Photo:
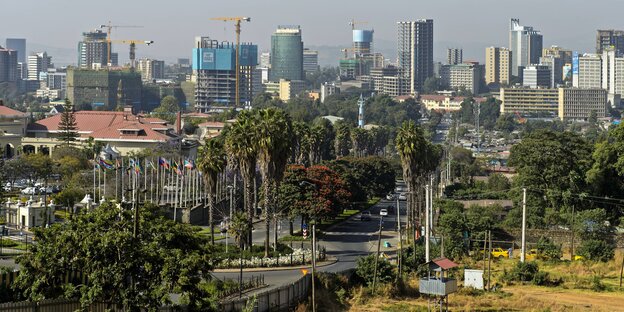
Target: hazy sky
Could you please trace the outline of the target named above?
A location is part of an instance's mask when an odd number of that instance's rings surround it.
[[[508,46],[508,20],[513,17],[520,18],[521,24],[533,26],[544,34],[544,46],[555,44],[566,48],[588,52],[593,52],[596,28],[624,28],[624,22],[618,22],[624,9],[624,0],[519,0],[513,1],[499,0],[276,0],[81,0],[0,0],[0,45],[4,45],[4,37],[26,37],[29,44],[68,49],[61,55],[51,55],[58,59],[75,59],[76,44],[81,38],[81,33],[110,21],[118,25],[141,25],[145,28],[131,29],[117,29],[113,34],[113,39],[155,40],[155,44],[149,47],[140,46],[137,54],[171,61],[179,57],[189,57],[195,35],[206,35],[218,40],[234,40],[233,24],[209,20],[210,17],[227,16],[249,16],[253,21],[242,26],[242,40],[257,43],[261,50],[268,50],[271,33],[279,24],[300,24],[303,30],[303,40],[306,45],[350,46],[351,35],[348,21],[352,18],[369,22],[362,28],[374,28],[376,45],[382,50],[395,47],[397,21],[424,18],[434,18],[434,39],[436,43],[436,56],[439,60],[444,53],[443,47],[464,47],[464,59],[483,60],[485,46]],[[125,58],[127,47],[116,47],[116,51]],[[394,54],[385,56],[391,59],[397,58]]]

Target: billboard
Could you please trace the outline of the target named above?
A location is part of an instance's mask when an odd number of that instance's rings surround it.
[[[573,52],[572,65],[572,74],[578,74],[579,72],[579,53],[576,51]]]

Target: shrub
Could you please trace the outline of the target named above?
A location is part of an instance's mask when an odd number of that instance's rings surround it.
[[[606,285],[603,284],[600,277],[598,276],[593,276],[591,285],[591,289],[597,292],[601,292],[606,290],[607,289]]]
[[[518,262],[512,269],[512,270],[504,274],[503,278],[510,281],[519,281],[521,282],[532,281],[537,273],[539,272],[539,268],[536,262]]]
[[[546,260],[560,260],[562,254],[560,246],[553,243],[548,237],[542,237],[538,240],[536,248],[538,252],[539,257]]]
[[[578,254],[584,256],[587,260],[607,262],[614,258],[614,245],[608,242],[603,240],[593,239],[583,241],[578,250]]]
[[[357,260],[356,273],[362,279],[370,286],[373,282],[375,266],[375,255],[371,255],[366,257],[362,257]],[[396,277],[393,266],[386,260],[382,258],[378,259],[377,277],[377,284],[386,283],[394,281]]]

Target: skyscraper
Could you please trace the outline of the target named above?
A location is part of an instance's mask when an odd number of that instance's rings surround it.
[[[313,73],[319,70],[318,59],[318,51],[314,50],[304,49],[303,54],[303,68],[305,73]]]
[[[271,38],[271,70],[269,74],[269,80],[275,82],[281,79],[292,80],[303,80],[305,77],[303,67],[303,48],[302,35],[300,26],[279,26]]]
[[[138,70],[141,74],[142,80],[145,82],[150,82],[156,79],[164,79],[164,61],[160,60],[156,60],[143,58],[138,61]]]
[[[463,50],[458,48],[447,48],[447,65],[454,65],[461,64],[463,61]]]
[[[6,41],[6,48],[8,49],[17,51],[17,62],[26,63],[26,39],[22,38],[7,38]]]
[[[614,47],[616,54],[620,55],[624,53],[624,31],[620,30],[597,30],[596,41],[596,54],[602,54],[606,48]]]
[[[533,29],[533,27],[527,26],[521,26],[519,19],[511,19],[510,26],[509,46],[512,53],[512,61],[511,63],[512,75],[517,76],[522,72],[521,68],[525,67],[531,64],[538,64],[542,53],[543,38],[539,31]]]
[[[99,64],[99,66],[107,66],[108,60],[108,54],[107,33],[103,32],[100,30],[95,30],[91,32],[83,32],[83,41],[78,42],[78,67],[83,68],[90,69],[94,67],[94,64]]]
[[[401,94],[414,94],[421,90],[425,80],[433,75],[433,19],[422,19],[420,20],[405,22],[398,22],[398,66],[400,71],[401,81]]]
[[[0,82],[15,82],[17,79],[17,72],[18,68],[17,63],[17,52],[14,50],[4,48],[0,46]]]
[[[353,35],[353,53],[356,55],[364,55],[372,53],[372,47],[374,30],[363,30],[355,29],[352,31]]]
[[[486,84],[509,84],[509,80],[511,75],[511,69],[510,64],[512,55],[510,50],[506,48],[500,47],[488,47],[486,50],[485,77]]]

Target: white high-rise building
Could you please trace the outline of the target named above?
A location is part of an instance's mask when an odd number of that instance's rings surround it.
[[[573,57],[573,87],[585,89],[602,88],[602,62],[601,55],[595,54],[588,54],[578,55],[576,52]]]
[[[461,64],[463,61],[463,50],[459,48],[448,48],[447,51],[447,65],[454,65]]]
[[[259,67],[266,68],[270,68],[271,66],[271,56],[270,52],[262,52],[260,55],[260,63]]]
[[[152,81],[156,79],[164,79],[164,61],[148,59],[144,58],[138,61],[138,70],[141,74],[142,80],[145,81]]]
[[[47,52],[39,52],[28,56],[28,80],[42,80],[41,73],[47,72],[49,68],[54,67],[51,61],[51,57],[47,55]]]
[[[512,75],[517,76],[522,72],[519,69],[527,66],[531,64],[538,64],[542,53],[543,38],[539,31],[533,29],[533,27],[527,26],[521,26],[519,19],[511,19],[510,26],[509,46],[512,53],[512,58],[511,67]]]

